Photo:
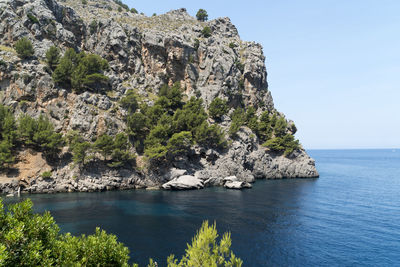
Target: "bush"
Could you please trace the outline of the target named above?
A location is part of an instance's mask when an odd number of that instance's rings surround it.
[[[46,62],[49,68],[54,71],[59,63],[60,59],[60,54],[59,49],[54,46],[51,46],[47,51],[45,56],[46,58]]]
[[[206,38],[210,37],[211,36],[211,32],[212,32],[211,28],[207,26],[205,26],[202,31],[202,35]]]
[[[2,140],[0,143],[0,169],[6,168],[7,167],[11,164],[14,163],[15,159],[13,155],[13,144],[8,140]]]
[[[75,237],[69,234],[60,234],[60,230],[53,217],[47,212],[42,215],[33,213],[33,204],[29,199],[22,202],[8,206],[7,213],[0,199],[0,243],[0,264],[3,266],[128,266],[129,254],[129,250],[120,243],[114,235],[110,235],[103,231],[97,228],[94,235]]]
[[[274,127],[274,132],[276,137],[282,137],[286,134],[287,130],[287,123],[285,119],[281,117],[282,118],[277,119],[277,120]]]
[[[194,47],[196,51],[197,51],[200,45],[200,43],[199,39],[195,39]]]
[[[134,144],[137,152],[142,153],[144,149],[144,142],[143,142],[146,137],[146,136],[150,130],[147,117],[144,114],[140,113],[134,113],[127,117],[128,134],[134,138]]]
[[[114,146],[114,141],[112,137],[108,135],[104,134],[98,138],[97,139],[93,145],[96,150],[102,154],[105,160],[106,160],[108,156],[110,156],[113,150]]]
[[[46,171],[42,173],[41,176],[43,179],[47,179],[51,178],[52,174],[50,171]]]
[[[65,52],[64,56],[60,59],[60,63],[59,64],[56,68],[52,76],[54,82],[57,84],[63,85],[69,87],[71,86],[71,77],[78,62],[78,57],[74,49],[70,48]]]
[[[73,161],[76,163],[84,165],[86,164],[86,160],[92,146],[89,142],[85,141],[83,142],[77,142],[73,143],[71,148],[73,156]]]
[[[82,0],[81,3],[82,1],[82,5],[87,5],[88,1],[87,3],[87,0]]]
[[[121,0],[114,0],[114,2],[120,6],[118,9],[120,9],[121,7],[121,12],[122,10],[122,8],[126,10],[128,11],[129,9],[128,5],[124,4]]]
[[[119,167],[128,163],[129,163],[135,159],[135,156],[130,153],[129,150],[129,146],[128,137],[123,133],[119,133],[115,136],[112,148],[111,156],[112,162],[107,165],[110,167]]]
[[[208,111],[210,116],[214,119],[218,120],[224,115],[228,113],[229,108],[227,104],[227,101],[221,99],[217,97],[211,102]]]
[[[134,113],[138,107],[138,103],[136,94],[135,93],[132,89],[129,89],[124,97],[120,100],[120,104],[124,109],[128,110],[130,114]]]
[[[212,148],[221,149],[226,148],[227,144],[224,133],[222,129],[219,125],[209,125],[205,120],[200,126],[196,128],[195,133],[195,139],[197,143],[203,146]]]
[[[131,10],[130,11],[135,14],[138,14],[138,12],[135,8],[131,8]]]
[[[199,9],[196,15],[197,20],[201,21],[203,22],[208,20],[208,15],[207,11],[203,9]]]
[[[45,155],[50,156],[56,156],[60,151],[64,144],[64,140],[61,133],[56,133],[53,126],[47,117],[40,115],[38,119],[34,119],[27,115],[22,115],[18,121],[18,129],[17,129],[19,138],[22,143],[28,146],[32,146],[39,151],[43,151]]]
[[[245,113],[243,109],[241,108],[239,108],[235,110],[234,111],[231,115],[231,125],[229,130],[229,134],[231,137],[235,137],[240,128],[245,124],[246,120]]]
[[[85,89],[92,89],[107,86],[108,78],[102,73],[107,70],[108,70],[109,66],[107,61],[103,59],[99,56],[94,54],[86,54],[83,52],[78,54],[72,49],[68,49],[60,61],[60,63],[55,70],[52,77],[55,83],[68,87],[72,86],[77,92],[79,92]]]
[[[92,21],[89,25],[90,34],[94,34],[97,30],[98,26],[98,24],[96,20],[92,20]]]
[[[188,266],[232,266],[240,267],[243,263],[241,259],[236,257],[234,253],[230,250],[231,244],[231,237],[230,233],[225,233],[219,243],[217,243],[218,233],[217,234],[216,224],[211,225],[210,226],[206,220],[202,225],[200,229],[192,240],[192,244],[187,246],[186,253],[182,258],[178,265],[178,260],[172,255],[169,256],[167,260],[169,267]]]
[[[33,14],[29,13],[28,12],[27,16],[30,21],[34,24],[37,23],[35,24],[39,24],[39,21]]]
[[[14,116],[7,106],[5,106],[0,104],[0,140],[8,140],[12,145],[15,141],[16,137],[16,124]]]
[[[33,56],[34,54],[34,52],[32,44],[30,40],[25,37],[24,37],[20,39],[15,43],[15,49],[18,55],[21,59],[25,59]]]
[[[159,96],[161,97],[165,97],[168,101],[164,101],[164,105],[159,102],[164,108],[169,108],[174,110],[178,108],[182,107],[182,100],[183,96],[181,90],[181,86],[180,82],[176,82],[172,87],[170,87],[166,85],[162,86],[159,92]]]
[[[100,85],[108,81],[108,78],[101,73],[109,68],[107,61],[103,59],[99,56],[94,54],[87,54],[82,53],[81,57],[77,66],[74,70],[71,77],[71,82],[72,86],[75,90],[79,92],[83,89],[89,89],[88,86]]]
[[[9,167],[10,164],[14,163],[15,159],[13,155],[13,152],[16,139],[16,126],[14,116],[8,108],[0,104],[0,169],[4,168]]]
[[[284,155],[287,156],[294,152],[296,150],[300,149],[300,145],[298,140],[295,140],[293,135],[289,134],[287,134],[282,137],[276,137],[272,139],[269,140],[262,145],[266,147],[275,152],[284,152]]]
[[[167,147],[167,152],[171,158],[172,158],[180,154],[186,154],[189,150],[192,144],[193,144],[193,140],[191,132],[187,131],[181,131],[183,132],[173,134],[171,138],[168,140]]]
[[[118,7],[117,11],[118,9],[118,12],[122,12],[122,7]]]

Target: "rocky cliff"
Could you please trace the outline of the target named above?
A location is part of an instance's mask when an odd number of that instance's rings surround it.
[[[270,150],[260,144],[257,136],[246,126],[241,127],[234,138],[230,138],[227,133],[231,123],[230,115],[238,107],[254,107],[257,116],[266,111],[284,119],[283,114],[275,110],[270,92],[268,88],[265,61],[261,45],[241,40],[237,30],[228,18],[220,18],[202,23],[187,13],[185,9],[175,10],[162,15],[148,17],[125,10],[113,1],[43,0],[0,0],[0,102],[11,109],[17,118],[21,113],[34,117],[44,114],[51,120],[57,132],[65,134],[72,130],[78,132],[87,140],[93,140],[103,134],[113,135],[126,131],[126,110],[120,107],[120,101],[130,90],[134,90],[144,104],[153,105],[162,86],[179,82],[185,100],[191,97],[202,98],[205,110],[216,97],[226,100],[231,111],[219,121],[208,119],[209,124],[218,124],[226,133],[229,145],[222,150],[193,145],[189,152],[166,165],[159,168],[146,164],[146,157],[138,153],[135,166],[112,168],[97,160],[91,161],[82,168],[73,163],[67,148],[63,149],[57,161],[46,162],[39,152],[21,148],[16,153],[17,162],[8,170],[3,170],[0,179],[0,191],[11,192],[19,187],[25,192],[50,192],[83,191],[158,187],[164,184],[164,189],[185,188],[201,188],[205,186],[231,184],[232,188],[248,187],[255,179],[318,177],[314,162],[301,147],[288,155]],[[102,92],[94,91],[76,92],[53,83],[51,73],[46,69],[45,54],[52,45],[64,51],[69,48],[96,54],[107,60],[110,68],[104,73],[108,77],[109,90]],[[18,57],[13,47],[21,37],[27,37],[33,44],[34,56],[23,60]],[[287,132],[293,134],[295,128],[293,122],[287,121]],[[211,35],[206,38],[202,32],[207,25],[211,30]],[[43,171],[51,171],[51,177],[41,177]],[[33,168],[36,161],[40,161],[40,168]]]

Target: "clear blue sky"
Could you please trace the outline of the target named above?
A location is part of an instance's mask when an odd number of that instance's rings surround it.
[[[269,86],[277,109],[295,122],[299,130],[296,135],[305,148],[400,148],[400,0],[281,0],[214,1],[207,0],[201,1],[165,0],[125,1],[128,5],[147,15],[164,13],[170,10],[184,7],[194,16],[199,8],[207,9],[210,19],[228,16],[236,26],[243,40],[255,41],[263,45],[266,58]]]

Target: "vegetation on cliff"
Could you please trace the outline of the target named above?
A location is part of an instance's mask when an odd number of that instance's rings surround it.
[[[93,54],[87,54],[84,52],[77,54],[74,49],[70,48],[65,53],[57,65],[52,76],[55,83],[66,87],[72,87],[77,92],[81,92],[85,90],[98,90],[104,88],[107,84],[109,78],[102,73],[109,68],[108,62],[97,55]],[[56,52],[51,52],[52,48],[47,52],[53,54]],[[52,64],[54,68],[54,60]]]
[[[60,229],[49,212],[42,214],[34,214],[32,203],[29,199],[7,207],[7,211],[0,199],[0,266],[129,266],[129,249],[119,242],[116,236],[96,228],[94,235],[74,236],[70,234],[61,234]],[[242,262],[231,250],[231,238],[229,233],[225,233],[218,243],[218,235],[215,224],[209,226],[208,222],[204,222],[200,229],[192,240],[192,243],[187,245],[186,253],[178,263],[173,254],[167,258],[168,266],[241,266]],[[156,266],[154,261],[150,259],[149,266]],[[131,266],[138,266],[136,263]]]
[[[142,152],[153,162],[167,162],[173,160],[176,156],[185,155],[189,152],[191,145],[195,143],[202,146],[218,149],[223,149],[226,145],[226,141],[222,130],[217,124],[210,125],[207,121],[208,116],[204,108],[202,99],[193,97],[189,99],[185,104],[183,101],[183,95],[181,91],[181,84],[178,82],[171,86],[163,86],[159,92],[158,97],[153,106],[145,104],[140,104],[140,110],[136,111],[138,105],[138,101],[133,91],[128,92],[126,96],[121,100],[121,105],[130,112],[127,118],[128,132],[133,139],[137,152]]]

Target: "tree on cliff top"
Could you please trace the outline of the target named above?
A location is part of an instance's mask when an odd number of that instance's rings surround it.
[[[208,15],[207,11],[203,9],[199,9],[196,15],[197,20],[201,21],[203,22],[208,20]]]

